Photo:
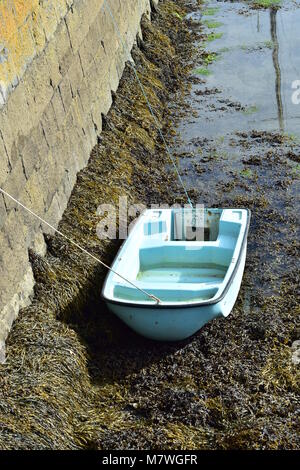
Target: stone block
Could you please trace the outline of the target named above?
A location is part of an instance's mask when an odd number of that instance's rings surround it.
[[[55,114],[53,106],[49,103],[41,119],[41,124],[45,137],[46,141],[50,148],[55,147],[57,143],[58,135],[60,130],[57,123]]]
[[[2,137],[1,132],[0,133],[0,186],[5,182],[10,172],[10,168],[11,168],[9,163],[6,151]]]
[[[34,239],[30,244],[30,249],[31,249],[37,254],[42,257],[44,257],[46,255],[47,251],[47,247],[43,233],[43,231],[42,231],[44,226],[45,225],[41,224],[41,228],[39,232],[36,234]]]
[[[56,15],[54,4],[56,2],[50,2],[48,1],[46,6],[43,8],[39,8],[39,20],[43,27],[47,41],[51,41],[50,40],[56,31],[59,20]]]
[[[58,27],[56,34],[55,47],[56,57],[58,61],[59,65],[59,71],[62,76],[65,76],[69,68],[73,61],[74,54],[72,48],[68,31],[67,26],[65,21],[62,21]]]
[[[27,181],[25,176],[24,171],[23,165],[21,159],[16,161],[16,162],[9,176],[3,186],[3,189],[10,195],[14,198],[18,199]],[[8,196],[4,196],[5,200],[6,208],[7,206],[8,211],[16,207],[16,203],[9,198]]]
[[[59,21],[65,17],[69,9],[70,5],[64,0],[57,0],[53,3],[54,9],[55,7],[56,14],[58,21]],[[73,3],[72,1],[71,3]]]
[[[47,51],[46,58],[48,64],[49,76],[49,82],[51,86],[52,86],[54,90],[58,85],[62,79],[63,75],[62,76],[62,71],[60,65],[59,56],[58,58],[57,52],[56,43],[52,42],[50,42],[47,47]]]
[[[5,107],[0,110],[0,136],[3,143],[8,160],[10,161],[11,150],[14,142],[15,138],[12,128],[14,123],[10,123],[8,119],[7,110],[7,104]]]
[[[17,144],[20,158],[22,159],[25,176],[28,179],[33,172],[39,165],[39,152],[36,140],[34,139],[34,135],[31,134],[27,137],[21,136],[18,140]]]
[[[77,94],[82,82],[83,78],[83,71],[80,58],[78,53],[74,55],[74,60],[69,69],[67,75],[68,81],[69,79],[71,89],[73,93],[73,96]]]
[[[73,98],[72,93],[71,85],[68,76],[65,76],[58,86],[59,92],[60,93],[63,104],[64,109],[66,113],[68,112]]]
[[[74,53],[78,51],[80,45],[83,41],[88,32],[91,19],[93,16],[93,12],[91,11],[87,14],[85,2],[80,0],[76,8],[69,10],[66,16],[65,21],[71,46]]]
[[[55,117],[58,127],[59,129],[65,120],[66,113],[64,107],[61,94],[59,90],[57,90],[54,94],[52,98],[51,103]]]
[[[90,110],[92,105],[92,99],[93,93],[91,89],[90,90],[89,82],[87,77],[84,77],[83,81],[81,83],[80,89],[78,90],[78,94],[81,104],[82,107],[85,114],[89,113]]]
[[[4,225],[7,217],[7,213],[4,198],[2,192],[0,195],[0,232]]]
[[[39,124],[41,117],[48,105],[54,93],[54,90],[50,83],[48,64],[47,58],[45,52],[42,52],[37,58],[26,72],[22,80],[26,93],[27,99],[30,103],[30,108],[31,126],[35,127]]]
[[[61,217],[63,212],[62,211],[59,198],[58,193],[56,192],[53,197],[50,204],[49,209],[48,209],[45,217],[46,217],[47,222],[55,228],[56,228]],[[48,226],[44,227],[43,226],[44,233],[52,235],[54,235],[55,231]]]
[[[47,157],[49,150],[49,146],[46,140],[45,133],[41,123],[40,123],[35,127],[33,128],[30,134],[31,139],[33,144],[34,144],[36,150],[36,154],[32,155],[34,161],[34,165],[33,165],[35,169],[39,169],[44,160],[48,158]]]

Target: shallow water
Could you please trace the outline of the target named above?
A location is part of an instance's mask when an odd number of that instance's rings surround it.
[[[244,298],[243,309],[249,311],[249,305],[255,303],[258,295],[277,295],[283,278],[299,265],[293,251],[286,253],[287,248],[296,243],[299,236],[299,211],[295,211],[300,202],[299,180],[300,106],[292,103],[292,83],[300,77],[300,51],[297,46],[300,20],[300,2],[286,2],[284,8],[278,9],[254,10],[243,2],[210,2],[189,16],[192,28],[199,32],[199,62],[192,71],[193,83],[191,93],[188,98],[189,109],[178,124],[177,145],[174,149],[178,154],[184,179],[189,191],[195,194],[195,199],[209,207],[244,206],[252,209],[252,222],[249,235],[248,271],[246,267],[244,287],[239,298]],[[205,35],[222,33],[221,37],[204,43]],[[211,64],[207,65],[204,61],[208,54],[218,54]]]
[[[181,129],[182,135],[197,136],[209,136],[222,135],[233,130],[248,130],[254,128],[259,130],[278,131],[300,135],[300,106],[293,103],[292,98],[295,91],[292,87],[294,81],[300,80],[299,26],[300,16],[299,2],[285,2],[285,9],[250,10],[243,2],[209,2],[208,6],[217,10],[214,15],[205,15],[205,9],[202,15],[202,21],[210,23],[215,22],[219,24],[216,28],[206,28],[207,33],[223,34],[221,38],[207,43],[207,49],[217,53],[217,60],[207,68],[211,75],[206,77],[206,84],[194,84],[192,99],[196,108],[201,114],[201,119],[193,119]],[[196,96],[207,88],[219,91],[211,95],[204,95],[202,99]],[[199,48],[204,47],[199,42]],[[193,17],[200,17],[201,13]]]

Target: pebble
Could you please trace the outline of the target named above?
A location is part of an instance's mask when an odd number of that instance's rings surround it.
[[[300,363],[300,340],[297,340],[293,342],[292,345],[291,350],[292,348],[292,363],[295,365],[299,365]]]
[[[4,364],[5,362],[5,344],[4,342],[0,340],[0,364]]]
[[[300,339],[295,341],[292,343],[292,351],[297,351],[295,350],[300,349]]]

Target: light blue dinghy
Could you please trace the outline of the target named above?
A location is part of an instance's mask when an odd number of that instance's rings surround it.
[[[201,241],[187,239],[186,232],[187,227],[182,222],[183,209],[157,209],[145,211],[138,219],[128,238],[122,246],[112,266],[114,272],[110,271],[105,282],[102,294],[110,310],[114,313],[136,332],[146,337],[157,340],[170,341],[182,340],[190,336],[211,320],[218,317],[226,317],[230,314],[238,295],[242,279],[246,257],[247,237],[250,220],[250,211],[243,209],[205,209],[203,213],[204,236]]]

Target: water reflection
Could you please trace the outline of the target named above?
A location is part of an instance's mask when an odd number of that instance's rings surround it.
[[[296,40],[299,36],[300,12],[300,1],[296,7],[277,9],[272,8],[255,11],[251,9],[244,15],[245,4],[238,2],[211,2],[209,6],[218,8],[212,20],[221,26],[214,31],[223,34],[221,38],[207,44],[207,51],[218,53],[218,59],[208,66],[209,74],[200,78],[201,82],[193,84],[193,107],[199,114],[199,120],[192,115],[188,125],[181,129],[182,133],[192,138],[198,138],[200,134],[206,137],[223,136],[232,131],[246,131],[254,129],[272,132],[281,132],[296,135],[300,135],[300,105],[296,106],[291,99],[292,93],[291,84],[299,78],[300,68],[299,46]],[[202,38],[199,47],[204,47]],[[207,27],[207,33],[212,32]]]
[[[275,73],[275,91],[276,95],[277,107],[279,126],[279,130],[284,133],[284,126],[283,105],[281,91],[282,84],[280,63],[279,62],[279,45],[277,33],[277,9],[272,9],[271,7],[270,12],[270,24],[271,36],[273,47],[273,51],[272,55]]]

